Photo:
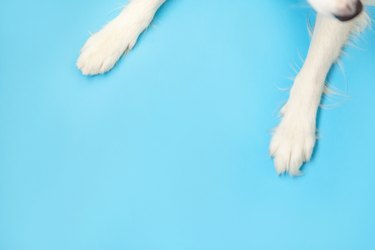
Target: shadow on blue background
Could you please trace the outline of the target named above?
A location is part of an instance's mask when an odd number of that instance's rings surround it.
[[[290,87],[294,64],[300,66],[309,44],[306,20],[314,14],[297,1],[213,1],[171,1],[161,10],[152,26],[142,37],[135,49],[109,74],[95,78],[83,77],[74,66],[78,52],[88,35],[88,30],[95,31],[118,12],[114,10],[122,4],[121,0],[99,1],[1,1],[0,6],[0,250],[121,249],[133,250],[306,249],[375,249],[373,229],[375,222],[375,189],[374,136],[375,118],[373,114],[374,98],[375,34],[368,29],[357,43],[359,48],[348,47],[348,55],[343,60],[345,74],[338,70],[333,71],[331,83],[351,97],[334,97],[333,108],[323,111],[320,121],[320,143],[313,162],[305,167],[306,176],[299,178],[277,177],[267,151],[271,130],[277,122],[277,108],[287,99],[287,93],[278,89]]]

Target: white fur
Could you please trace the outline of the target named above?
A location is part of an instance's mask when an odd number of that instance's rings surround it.
[[[299,175],[301,166],[311,158],[316,140],[316,118],[328,72],[339,56],[342,48],[353,31],[359,31],[367,25],[368,17],[365,12],[349,22],[341,22],[331,17],[335,15],[351,15],[350,11],[357,5],[359,0],[308,0],[319,13],[317,19],[311,45],[305,63],[296,78],[290,93],[289,99],[281,111],[282,115],[282,120],[275,130],[270,147],[270,153],[274,160],[277,173],[288,173],[292,175]],[[118,17],[106,25],[102,30],[90,37],[82,49],[76,66],[86,75],[95,75],[109,71],[116,63],[120,57],[134,46],[140,34],[148,27],[159,7],[163,4],[166,0],[131,0]],[[367,0],[363,3],[375,3],[375,0]]]
[[[328,16],[332,16],[336,15],[343,16],[350,15],[354,13],[356,8],[357,3],[360,1],[364,4],[371,5],[373,5],[375,2],[374,0],[308,0],[308,1],[315,10],[319,13]]]
[[[311,5],[321,14],[328,15],[349,15],[354,13],[356,4],[360,0],[308,0]]]
[[[132,49],[136,43],[139,36],[150,24],[159,7],[166,1],[164,0],[132,0],[123,10],[120,15],[110,22],[100,31],[91,36],[81,50],[81,53],[77,62],[77,66],[84,75],[94,75],[104,73],[112,69],[121,56],[126,52]]]
[[[311,45],[305,63],[296,78],[293,86],[291,90],[289,99],[281,111],[283,117],[279,125],[274,132],[270,147],[270,153],[274,158],[276,170],[279,174],[287,172],[292,175],[299,175],[301,166],[306,162],[310,160],[316,140],[316,117],[324,87],[326,77],[332,65],[338,58],[342,49],[352,32],[364,28],[368,22],[368,16],[363,12],[359,17],[349,22],[344,23],[332,18],[327,17],[319,14],[316,23]]]

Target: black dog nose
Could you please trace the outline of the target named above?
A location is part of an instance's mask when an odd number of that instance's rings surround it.
[[[359,15],[363,10],[363,4],[358,0],[356,6],[355,12],[353,14],[349,15],[341,16],[343,15],[335,15],[335,17],[339,20],[343,22],[349,21],[353,19]]]

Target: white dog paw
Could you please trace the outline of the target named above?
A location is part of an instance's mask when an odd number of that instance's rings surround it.
[[[85,44],[81,50],[80,56],[77,61],[77,66],[84,75],[95,75],[104,73],[112,69],[121,56],[135,45],[140,32],[136,27],[129,27],[128,29],[123,25],[119,25],[116,20],[114,20],[108,24],[100,31],[92,35]]]
[[[275,129],[270,148],[270,153],[274,160],[275,167],[278,174],[288,173],[294,176],[300,175],[300,169],[303,164],[311,159],[316,139],[315,119],[303,119],[305,116],[289,116],[286,114],[279,126]]]

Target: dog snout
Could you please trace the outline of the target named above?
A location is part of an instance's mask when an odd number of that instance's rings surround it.
[[[359,15],[363,10],[363,5],[361,1],[360,0],[356,0],[346,4],[341,8],[339,13],[334,14],[335,17],[339,20],[343,22],[349,21],[353,19]]]

